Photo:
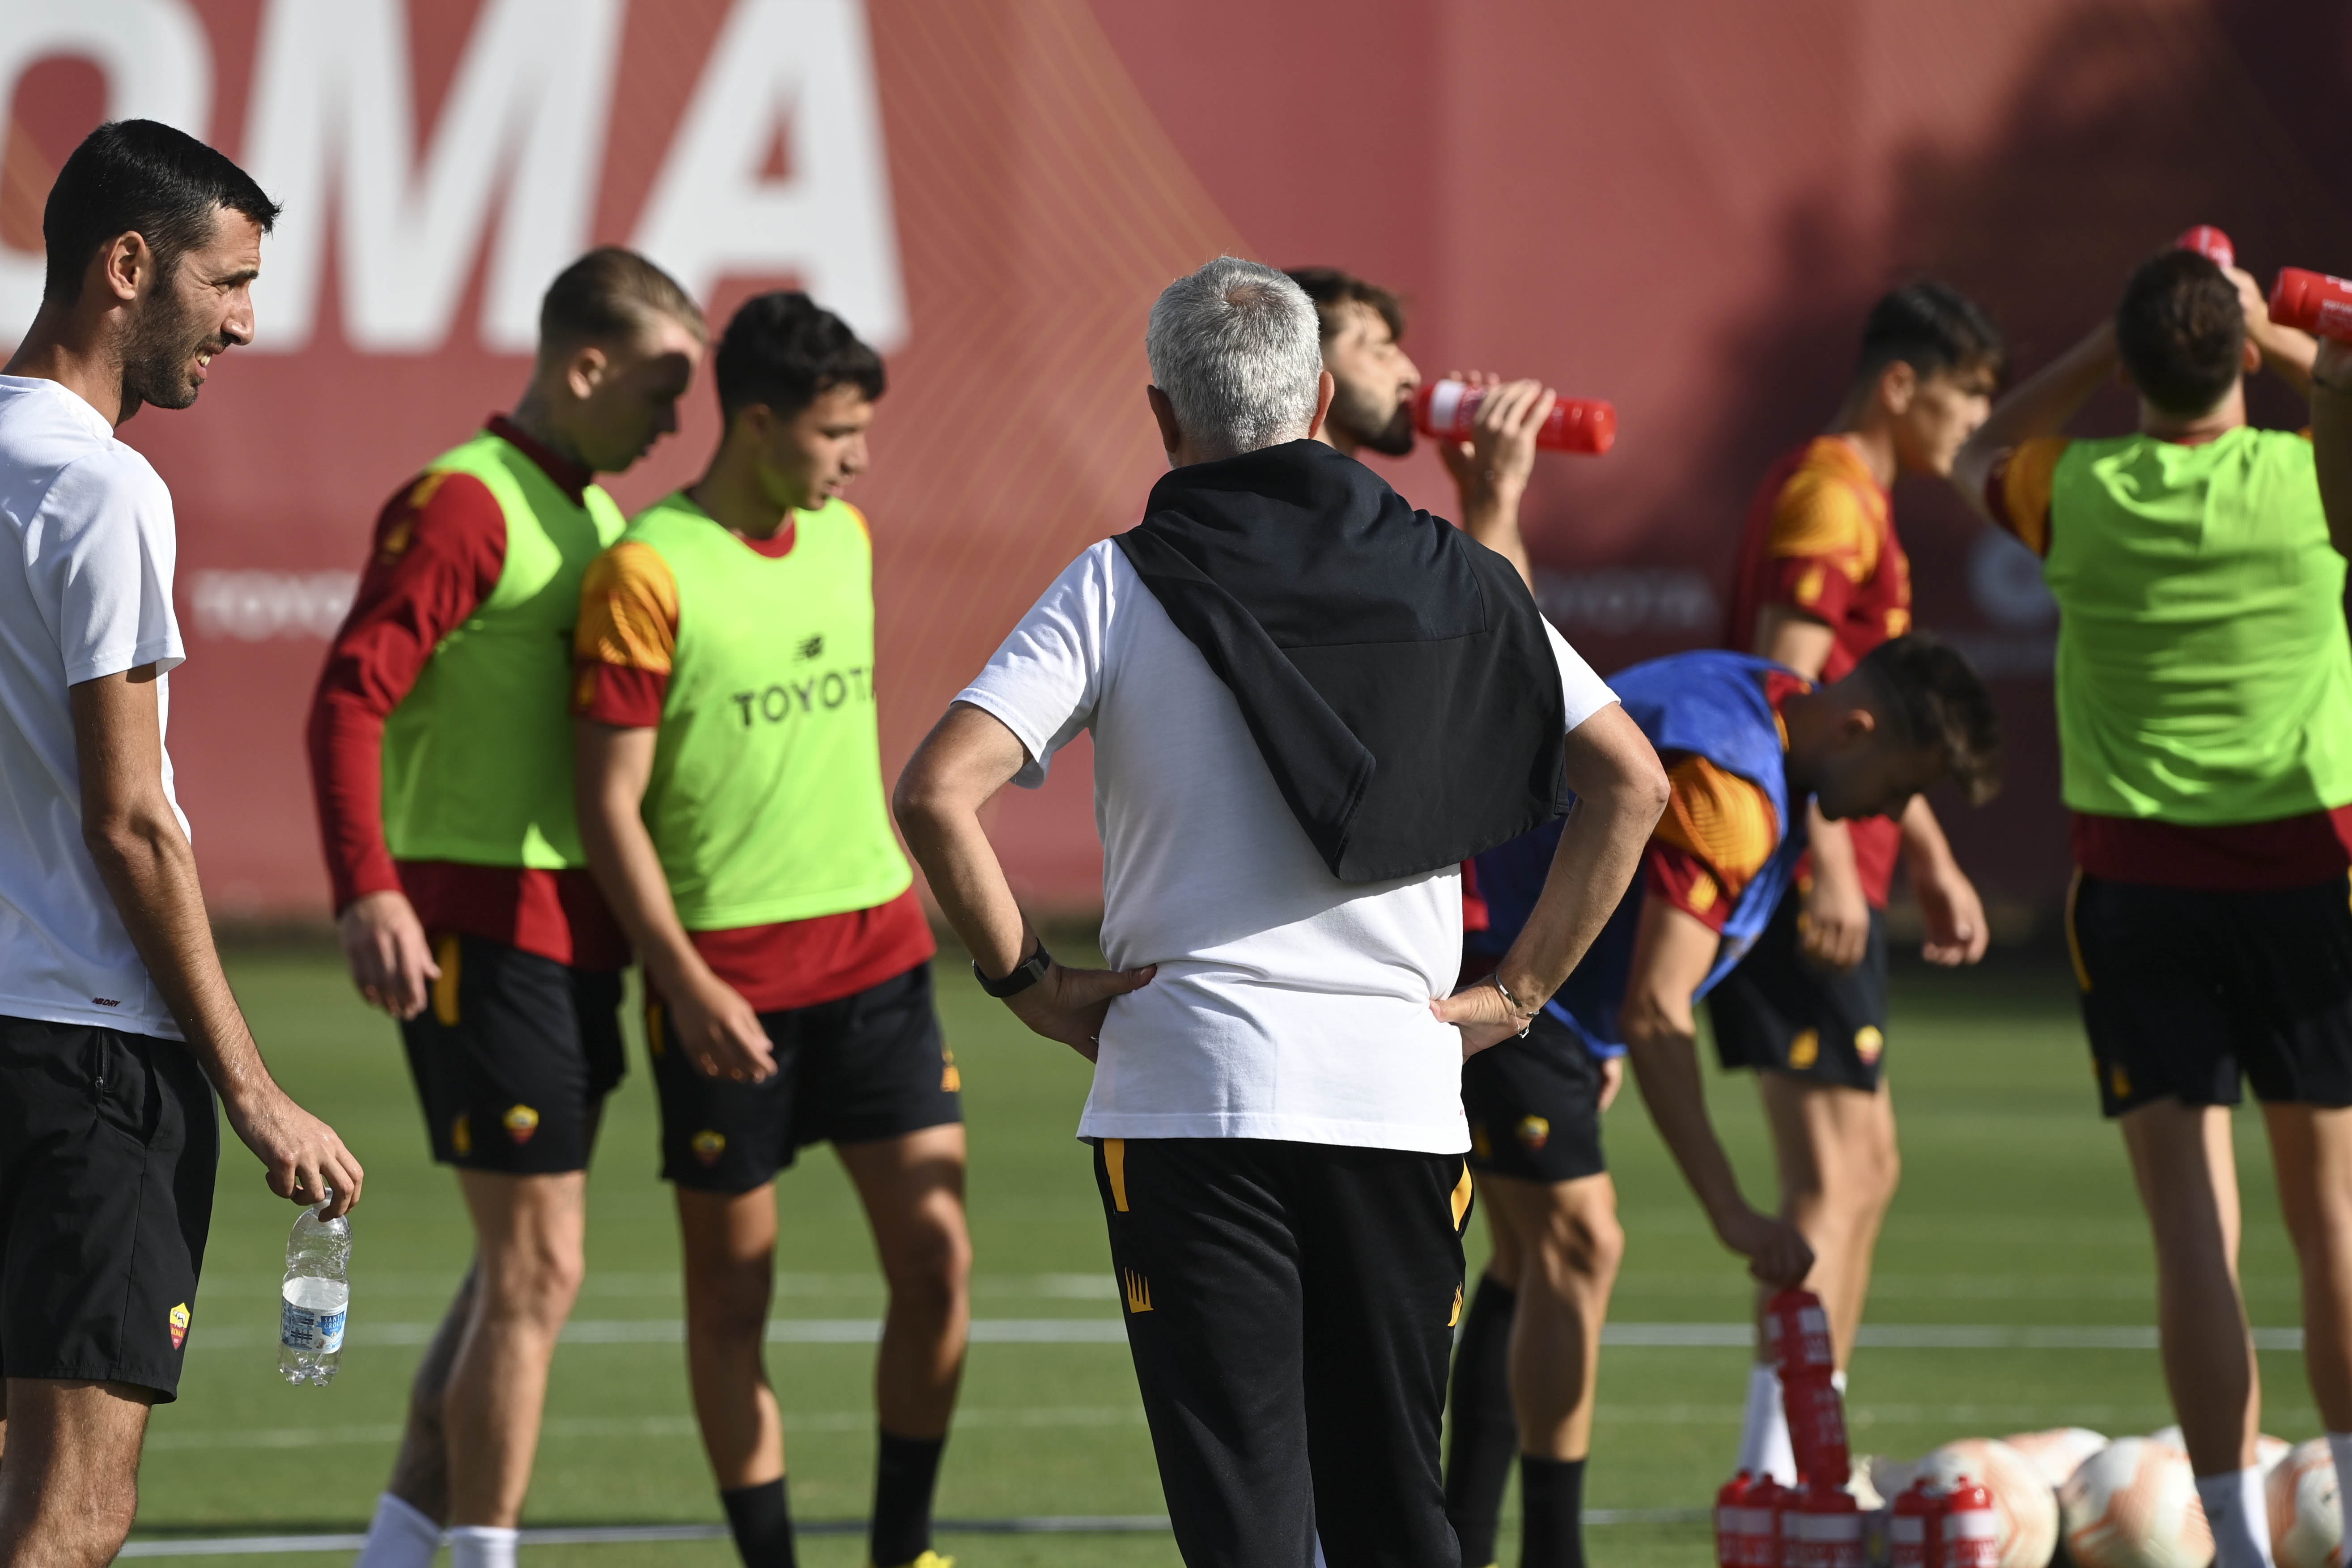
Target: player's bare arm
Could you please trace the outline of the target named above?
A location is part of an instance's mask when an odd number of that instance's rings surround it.
[[[2314,363],[2321,341],[2308,332],[2271,321],[2267,299],[2256,279],[2247,270],[2233,267],[2224,269],[2236,289],[2246,315],[2248,342],[2259,355],[2262,367],[2279,376],[2299,395],[2308,398],[2314,386]]]
[[[986,975],[1003,979],[1043,946],[1024,917],[979,818],[979,809],[1024,768],[1029,758],[1021,742],[1003,721],[976,705],[957,701],[922,742],[898,782],[892,808],[904,837],[950,923]],[[1068,1045],[1091,1062],[1098,1054],[1098,1037],[1111,1001],[1150,982],[1155,965],[1124,972],[1067,969],[1056,961],[1040,982],[1006,999],[1008,1007],[1034,1032]]]
[[[345,1214],[360,1198],[363,1170],[331,1128],[297,1105],[272,1079],[229,988],[215,951],[194,855],[163,788],[163,739],[155,667],[150,665],[74,685],[69,692],[80,776],[84,839],[144,963],[223,1102],[231,1128],[264,1164],[268,1184],[278,1195],[308,1205],[331,1197],[330,1215]]]
[[[1568,978],[1620,902],[1639,864],[1643,849],[1668,802],[1671,785],[1654,749],[1633,719],[1613,703],[1592,715],[1566,736],[1566,780],[1578,797],[1530,918],[1490,978],[1432,1004],[1436,1016],[1461,1030],[1465,1058],[1517,1035]]]
[[[1719,936],[1705,923],[1660,899],[1652,899],[1642,910],[1620,1022],[1635,1078],[1658,1130],[1724,1245],[1749,1258],[1751,1274],[1767,1285],[1784,1287],[1801,1283],[1812,1266],[1812,1250],[1794,1226],[1750,1206],[1707,1115],[1698,1060],[1691,998],[1717,960]]]
[[[1870,910],[1851,838],[1844,824],[1825,817],[1815,801],[1806,803],[1812,884],[1801,895],[1805,900],[1801,936],[1805,952],[1819,963],[1849,971],[1864,959],[1870,937]],[[1759,611],[1756,651],[1817,682],[1833,647],[1835,633],[1826,622],[1788,605],[1769,604]]]
[[[1448,376],[1487,390],[1475,417],[1473,437],[1466,441],[1438,441],[1437,450],[1456,487],[1460,507],[1459,524],[1474,540],[1507,558],[1533,591],[1532,563],[1519,527],[1518,511],[1535,465],[1537,435],[1557,402],[1557,392],[1532,379],[1502,383],[1491,373],[1473,371]]]
[[[658,855],[640,813],[652,771],[657,731],[649,728],[625,728],[578,718],[574,721],[576,784],[582,837],[596,880],[646,967],[646,978],[662,997],[686,1051],[704,1073],[742,1080],[763,1080],[774,1072],[772,1044],[751,1004],[715,974],[695,948],[680,922]]]
[[[1963,446],[1954,460],[1950,478],[1963,499],[1981,518],[1994,521],[1986,495],[1989,481],[2007,453],[2027,439],[2058,434],[2097,390],[2115,375],[2118,363],[2113,321],[2104,320],[2072,348],[2003,396],[1982,425]]]
[[[2338,552],[2352,557],[2352,346],[2332,341],[2320,343],[2313,369],[2311,398],[2312,428],[2317,479],[2333,543]]]
[[[1924,796],[1914,796],[1900,817],[1904,858],[1927,929],[1921,951],[1927,961],[1947,967],[1979,963],[1989,944],[1989,931],[1980,896],[1958,865],[1940,826]]]

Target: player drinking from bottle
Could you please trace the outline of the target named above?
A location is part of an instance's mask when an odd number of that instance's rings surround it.
[[[1776,1156],[1782,1213],[1803,1231],[1816,1256],[1809,1283],[1827,1309],[1841,1388],[1862,1316],[1877,1233],[1895,1191],[1899,1158],[1883,1060],[1887,1043],[1885,903],[1899,857],[1927,925],[1926,957],[1943,965],[1977,962],[1989,937],[1979,898],[1955,859],[1924,795],[1895,817],[1832,821],[1813,811],[1794,894],[1782,901],[1748,956],[1713,993],[1708,1006],[1723,1066],[1755,1069]],[[1830,429],[1781,457],[1758,489],[1746,524],[1725,646],[1768,658],[1810,679],[1838,681],[1873,648],[1911,627],[1910,564],[1894,525],[1891,489],[1899,472],[1941,477],[1987,412],[2004,352],[1997,330],[1974,304],[1944,284],[1917,281],[1881,298],[1866,320],[1856,369]],[[1794,1482],[1779,1382],[1759,1342],[1749,1384],[1738,1466]]]
[[[1497,1259],[1515,1253],[1517,1271],[1481,1280],[1481,1296],[1507,1289],[1502,1324],[1473,1318],[1457,1357],[1448,1501],[1471,1568],[1489,1563],[1515,1435],[1523,1485],[1523,1563],[1529,1568],[1580,1565],[1581,1458],[1590,1441],[1594,1364],[1621,1243],[1612,1190],[1599,1164],[1598,1116],[1614,1089],[1610,1057],[1629,1053],[1651,1113],[1719,1237],[1769,1289],[1798,1283],[1815,1264],[1810,1241],[1788,1217],[1768,1215],[1748,1204],[1706,1115],[1695,1042],[1694,1007],[1742,961],[1792,884],[1809,814],[1836,822],[1899,816],[1918,792],[1948,774],[1981,801],[1994,790],[1999,736],[1988,693],[1958,653],[1923,637],[1883,643],[1837,681],[1820,686],[1759,657],[1708,650],[1669,657],[1621,672],[1611,683],[1666,763],[1672,798],[1645,850],[1643,869],[1583,962],[1520,1040],[1507,1041],[1465,1064],[1464,1094],[1485,1191],[1497,1214]],[[1472,940],[1465,976],[1515,941],[1533,916],[1559,828],[1555,823],[1475,858],[1490,928]],[[1516,1435],[1492,1413],[1517,1411]]]
[[[0,1562],[69,1568],[111,1563],[133,1522],[140,1458],[151,1406],[175,1400],[209,1227],[219,1149],[215,1091],[233,1130],[263,1163],[273,1192],[341,1214],[360,1197],[362,1171],[332,1130],[298,1107],[274,1082],[221,972],[164,743],[168,672],[185,658],[172,602],[176,536],[172,498],[160,476],[115,430],[142,406],[189,408],[218,354],[255,338],[251,289],[278,206],[228,158],[170,126],[135,120],[100,125],[66,160],[42,215],[47,262],[41,306],[0,378]]]
[[[593,868],[646,965],[665,1177],[674,1184],[684,1241],[690,1381],[707,1448],[746,1568],[781,1568],[793,1561],[781,1420],[762,1360],[777,1231],[774,1179],[806,1144],[832,1141],[866,1209],[889,1291],[876,1378],[879,1445],[869,1560],[882,1568],[943,1563],[929,1548],[931,1499],[966,1346],[970,1248],[963,1207],[965,1147],[956,1071],[931,1002],[932,938],[886,810],[877,716],[872,548],[866,521],[839,492],[867,467],[866,431],[886,384],[882,362],[841,320],[794,291],[753,298],[730,321],[713,360],[726,432],[701,480],[647,509],[588,573],[579,620],[575,704],[582,823]]]
[[[2261,1100],[2284,1212],[2302,1270],[2306,1373],[2340,1473],[2352,1477],[2352,913],[2346,898],[2352,842],[2352,659],[2343,605],[2352,509],[2352,363],[2333,344],[2315,366],[2312,339],[2270,322],[2252,279],[2188,250],[2167,250],[2135,269],[2111,320],[2005,398],[1954,464],[1954,480],[1971,505],[2037,552],[2061,614],[2055,677],[2063,797],[2073,815],[2069,936],[2103,1110],[2118,1126],[2154,1234],[2164,1368],[2221,1568],[2250,1568],[2271,1560],[2262,1474],[2255,1462],[2260,1387],[2237,1277],[2238,1193],[2230,1128],[2242,1075]],[[2264,365],[2312,396],[2315,442],[2247,426],[2242,377]],[[2137,434],[2072,441],[2059,433],[2119,364],[2139,396]]]
[[[351,971],[364,998],[398,1018],[437,1162],[453,1165],[476,1233],[477,1256],[417,1373],[404,1445],[360,1560],[364,1568],[424,1568],[447,1522],[457,1568],[510,1564],[534,1454],[549,1364],[583,1275],[585,1175],[604,1100],[624,1071],[617,1011],[628,946],[591,879],[576,822],[566,696],[582,575],[625,522],[593,475],[625,470],[667,431],[705,345],[701,312],[673,279],[631,251],[593,250],[555,279],[543,300],[537,361],[516,409],[430,463],[384,506],[352,611],[331,646],[310,717],[309,743],[331,878]]]

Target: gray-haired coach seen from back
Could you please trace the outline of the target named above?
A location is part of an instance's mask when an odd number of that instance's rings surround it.
[[[1329,1564],[1457,1565],[1439,1484],[1440,1415],[1470,1194],[1458,1068],[1465,1055],[1517,1033],[1569,973],[1620,899],[1667,794],[1658,759],[1605,687],[1540,616],[1513,567],[1313,437],[1332,398],[1312,304],[1281,272],[1226,257],[1169,286],[1150,316],[1150,402],[1171,463],[1134,529],[1087,549],[1052,584],[923,744],[899,783],[896,808],[909,842],[986,986],[1031,1027],[1097,1063],[1078,1135],[1093,1143],[1130,1342],[1179,1545],[1188,1563],[1306,1568],[1319,1536]],[[1007,781],[1036,787],[1055,752],[1084,729],[1094,732],[1110,972],[1064,969],[1046,953],[1016,903],[976,812]],[[1538,908],[1496,976],[1457,997],[1462,858],[1558,815],[1578,803]]]

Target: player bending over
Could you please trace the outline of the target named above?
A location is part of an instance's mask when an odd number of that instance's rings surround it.
[[[515,411],[430,463],[383,508],[352,611],[332,644],[310,716],[309,742],[328,862],[350,968],[362,996],[399,1019],[436,1161],[454,1166],[476,1235],[476,1257],[416,1373],[404,1444],[359,1562],[366,1568],[425,1568],[448,1522],[455,1568],[495,1568],[512,1563],[552,1352],[583,1273],[585,1173],[604,1099],[624,1072],[617,1012],[628,946],[590,879],[576,822],[566,697],[581,582],[591,559],[620,535],[625,521],[593,476],[628,469],[666,432],[705,346],[701,312],[673,279],[632,252],[605,247],[581,258],[554,280],[542,301],[539,357]]]
[[[68,158],[46,200],[46,283],[39,310],[0,378],[0,1563],[83,1568],[113,1561],[136,1513],[136,1479],[150,1407],[175,1400],[211,1215],[220,1145],[215,1094],[278,1195],[345,1212],[361,1195],[362,1170],[331,1129],[299,1108],[271,1079],[219,965],[164,744],[168,672],[185,658],[171,600],[177,536],[171,496],[153,468],[114,433],[144,405],[180,410],[194,404],[213,359],[256,332],[250,290],[278,206],[228,158],[172,127],[133,120],[100,126]]]
[[[1834,822],[1809,807],[1807,857],[1798,866],[1796,892],[1780,901],[1748,956],[1715,990],[1707,1005],[1724,1067],[1754,1068],[1776,1155],[1781,1213],[1803,1232],[1816,1257],[1808,1283],[1826,1306],[1841,1388],[1860,1325],[1878,1231],[1895,1194],[1899,1164],[1891,1100],[1883,1081],[1887,1021],[1885,904],[1899,854],[1927,925],[1926,958],[1948,965],[1980,959],[1989,937],[1979,895],[1956,861],[1926,797],[1916,796],[1899,816]],[[1891,488],[1899,471],[1944,478],[1962,443],[1983,421],[2002,365],[2001,338],[1979,309],[1944,284],[1917,281],[1885,296],[1868,314],[1856,370],[1831,429],[1782,457],[1760,484],[1748,517],[1725,647],[1770,658],[1809,679],[1838,681],[1873,647],[1911,628],[1910,565],[1894,525]],[[1795,1480],[1779,1382],[1759,1334],[1738,1464],[1752,1473]]]
[[[663,1175],[675,1185],[684,1246],[690,1381],[707,1451],[746,1568],[788,1568],[793,1560],[781,1420],[762,1358],[777,1233],[774,1180],[806,1144],[831,1141],[865,1204],[889,1292],[876,1376],[879,1445],[869,1560],[881,1568],[944,1563],[929,1548],[931,1497],[967,1344],[970,1250],[963,1203],[966,1149],[957,1080],[932,1004],[932,938],[886,809],[877,721],[872,547],[866,518],[839,494],[867,465],[866,431],[886,383],[880,357],[800,292],[754,297],[731,320],[714,355],[724,434],[702,479],[646,510],[588,574],[578,626],[575,711],[583,828],[593,867],[646,969],[649,1043],[661,1105]]]
[[[1651,1113],[1720,1237],[1770,1288],[1801,1281],[1816,1259],[1801,1230],[1748,1205],[1705,1110],[1692,1008],[1740,962],[1791,886],[1811,808],[1832,822],[1899,816],[1916,794],[1951,775],[1979,802],[1994,792],[1999,739],[1989,694],[1958,653],[1922,637],[1884,642],[1838,681],[1821,687],[1756,656],[1697,650],[1623,670],[1611,683],[1666,764],[1673,793],[1635,881],[1588,955],[1521,1040],[1508,1041],[1465,1065],[1475,1160],[1517,1248],[1516,1310],[1507,1331],[1473,1320],[1457,1363],[1452,1492],[1471,1568],[1490,1563],[1511,1437],[1486,1413],[1514,1409],[1523,1482],[1523,1562],[1530,1568],[1580,1563],[1580,1465],[1562,1466],[1560,1455],[1588,1450],[1599,1340],[1622,1244],[1597,1124],[1619,1081],[1611,1058],[1629,1053]],[[1534,909],[1560,827],[1556,822],[1476,858],[1490,922],[1485,952],[1514,940]]]
[[[1970,504],[2035,550],[2061,611],[2055,676],[2063,798],[2074,815],[2069,935],[2104,1113],[2117,1121],[2156,1241],[2163,1364],[2222,1568],[2270,1562],[2265,1504],[2255,1457],[2260,1387],[2236,1273],[2239,1214],[2230,1115],[2243,1075],[2262,1102],[2283,1208],[2302,1268],[2306,1373],[2341,1473],[2352,1477],[2352,913],[2346,902],[2352,839],[2352,659],[2343,607],[2352,488],[2319,483],[2352,455],[2345,367],[2332,350],[2326,387],[2313,384],[2314,341],[2271,323],[2251,277],[2177,249],[2138,266],[2112,319],[2003,400],[1956,462],[1953,477]],[[2247,426],[2242,379],[2265,363],[2311,397],[2323,462],[2303,436]],[[2119,363],[2140,398],[2137,434],[2071,441],[2058,433]]]

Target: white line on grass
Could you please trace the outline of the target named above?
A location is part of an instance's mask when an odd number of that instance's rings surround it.
[[[173,1557],[345,1552],[359,1550],[366,1538],[360,1534],[319,1534],[225,1538],[193,1538],[132,1541],[121,1551],[120,1558]],[[992,1520],[938,1521],[933,1528],[940,1534],[1132,1534],[1166,1532],[1171,1527],[1166,1516],[1045,1516]],[[632,1544],[725,1539],[729,1532],[724,1524],[698,1524],[589,1526],[522,1530],[520,1543],[523,1546]],[[1595,1525],[1699,1523],[1710,1518],[1704,1509],[1594,1510],[1583,1513],[1584,1523]],[[796,1532],[807,1536],[864,1534],[866,1521],[822,1521],[797,1522]]]
[[[1864,1324],[1858,1335],[1864,1348],[1917,1350],[2095,1350],[2152,1351],[2158,1348],[2157,1330],[2146,1325]],[[1124,1321],[1115,1318],[1048,1318],[1045,1319],[973,1319],[971,1326],[973,1343],[1124,1344]],[[1605,1325],[1602,1343],[1620,1348],[1734,1348],[1752,1345],[1755,1329],[1746,1322],[1622,1322]],[[570,1345],[677,1344],[683,1342],[684,1324],[677,1319],[573,1320],[563,1331],[562,1342]],[[774,1319],[765,1335],[769,1343],[877,1343],[881,1324],[874,1319]],[[351,1342],[360,1347],[415,1346],[428,1343],[439,1325],[434,1321],[362,1321],[351,1327]],[[268,1330],[257,1323],[204,1328],[190,1338],[193,1350],[247,1349],[271,1342]],[[2256,1328],[2252,1334],[2258,1351],[2300,1352],[2304,1339],[2300,1328]]]

